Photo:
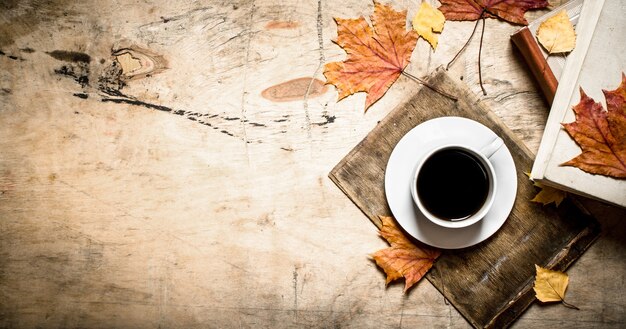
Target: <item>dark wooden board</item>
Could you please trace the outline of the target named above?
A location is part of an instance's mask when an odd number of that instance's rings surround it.
[[[600,224],[572,199],[566,199],[558,208],[530,202],[537,191],[524,172],[532,167],[533,155],[511,131],[463,85],[456,83],[440,68],[429,79],[430,84],[460,98],[455,102],[427,88],[423,88],[387,115],[328,175],[344,193],[357,205],[374,224],[380,228],[379,215],[391,215],[384,192],[384,173],[389,156],[395,145],[410,129],[427,120],[443,116],[457,116],[469,118],[484,124],[503,138],[512,155],[517,167],[518,190],[514,208],[502,228],[486,241],[465,249],[444,251],[426,277],[474,327],[502,328],[511,324],[535,299],[532,287],[536,264],[563,271],[585,251],[600,234]]]

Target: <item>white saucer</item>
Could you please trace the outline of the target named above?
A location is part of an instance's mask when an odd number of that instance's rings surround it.
[[[475,121],[459,117],[441,117],[424,122],[410,130],[398,143],[392,152],[385,173],[385,192],[390,209],[397,221],[404,230],[418,240],[429,245],[446,249],[455,249],[468,247],[483,241],[495,233],[504,223],[513,207],[517,191],[517,178],[515,165],[511,154],[506,145],[502,146],[490,159],[494,167],[497,178],[497,192],[492,208],[483,219],[472,225],[462,228],[447,228],[434,224],[425,217],[415,205],[411,197],[410,186],[414,169],[419,160],[432,149],[439,146],[453,143],[457,144],[462,143],[478,149],[492,141],[497,135],[487,127]]]

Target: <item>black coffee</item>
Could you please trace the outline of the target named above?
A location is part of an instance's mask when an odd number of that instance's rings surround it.
[[[424,207],[431,213],[439,218],[449,220],[459,220],[467,218],[476,213],[482,206],[487,198],[489,190],[489,177],[486,169],[477,157],[461,149],[450,148],[438,151],[431,155],[421,167],[417,180],[417,193]]]

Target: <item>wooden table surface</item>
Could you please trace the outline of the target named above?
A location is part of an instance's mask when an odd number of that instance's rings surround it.
[[[384,275],[367,256],[386,246],[371,223],[326,176],[332,167],[387,114],[420,87],[404,76],[364,115],[364,95],[356,95],[339,102],[333,86],[323,87],[322,63],[344,59],[345,53],[330,41],[337,36],[333,17],[370,16],[372,2],[352,0],[128,1],[4,0],[0,6],[0,328],[130,327],[201,328],[354,327],[392,328],[405,327],[468,328],[468,324],[426,279],[404,296],[402,282],[385,288]],[[570,285],[566,298],[582,310],[535,304],[512,326],[518,328],[582,327],[587,328],[621,328],[626,326],[626,260],[625,255],[626,211],[588,200],[585,204],[603,225],[603,236],[569,269]],[[487,96],[481,96],[477,73],[478,38],[474,38],[466,52],[452,67],[449,74],[464,81],[533,151],[537,151],[548,109],[519,55],[513,49],[508,36],[519,27],[488,19],[482,65]],[[471,32],[472,22],[447,22],[436,52],[420,40],[407,71],[420,77],[449,61]],[[413,15],[420,1],[396,1],[392,5]],[[528,13],[529,21],[544,12]]]

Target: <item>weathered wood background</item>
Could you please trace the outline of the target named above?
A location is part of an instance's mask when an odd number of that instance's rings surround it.
[[[332,17],[369,16],[373,6],[369,1],[267,1],[129,1],[3,0],[0,9],[0,327],[378,327],[426,327],[467,328],[468,324],[426,280],[404,296],[401,284],[384,287],[384,277],[367,255],[385,246],[375,228],[327,177],[328,171],[390,111],[420,87],[402,76],[382,100],[363,115],[364,94],[336,102],[336,91],[308,78],[323,80],[321,63],[343,59],[344,53],[330,41],[337,35]],[[625,260],[626,211],[590,201],[587,205],[603,225],[603,235],[570,270],[569,301],[581,308],[578,312],[559,306],[533,305],[513,326],[518,327],[553,327],[618,328],[626,326]],[[488,95],[482,98],[535,152],[547,114],[546,104],[508,39],[517,27],[489,19],[483,49],[483,69]],[[420,40],[407,71],[422,76],[450,59],[472,31],[472,22],[448,22],[435,52]],[[476,36],[450,72],[479,94],[476,60],[479,40]],[[395,7],[415,12],[419,1],[392,1]]]

